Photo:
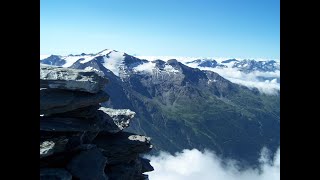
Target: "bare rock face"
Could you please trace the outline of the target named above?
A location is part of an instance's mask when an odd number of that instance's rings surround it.
[[[130,177],[135,177],[133,178],[139,180],[137,179],[145,180],[147,179],[147,175],[142,174],[145,172],[153,171],[154,170],[152,166],[150,165],[149,160],[142,158],[138,158],[128,163],[119,164],[119,165],[108,166],[106,167],[106,171],[110,179],[116,179],[123,180],[130,179]]]
[[[99,92],[95,94],[82,92],[68,91],[64,90],[50,89],[41,89],[40,92],[40,114],[50,115],[58,113],[63,113],[85,107],[99,104],[100,103],[108,100],[109,98],[108,94],[103,91],[99,91]]]
[[[71,173],[73,176],[82,180],[93,180],[91,179],[100,180],[108,180],[108,178],[104,172],[104,168],[105,168],[107,162],[107,158],[103,156],[103,155],[98,148],[94,148],[89,150],[80,152],[80,153],[73,158],[68,165],[67,168]]]
[[[99,132],[101,131],[111,133],[115,133],[119,132],[124,129],[123,128],[118,126],[111,117],[103,112],[99,111],[98,110],[96,114],[97,115],[92,118],[85,118],[63,117],[40,117],[40,123],[41,121],[40,130],[44,131],[65,132]]]
[[[86,92],[92,93],[96,93],[104,88],[108,81],[105,77],[103,77],[92,71],[81,70],[58,67],[40,64],[40,88],[61,89]]]
[[[128,109],[113,109],[101,107],[100,103],[108,100],[109,96],[102,90],[107,82],[106,78],[96,74],[95,72],[50,66],[40,66],[40,73],[40,168],[40,179],[48,180],[52,179],[67,180],[76,179],[89,180],[93,179],[100,180],[119,180],[123,179],[130,180],[146,179],[148,176],[142,173],[154,170],[148,161],[139,157],[140,153],[145,153],[151,150],[152,146],[148,137],[121,131],[129,126],[130,120],[135,116],[135,112]]]
[[[102,150],[102,152],[108,159],[109,164],[116,164],[123,163],[123,162],[127,163],[137,158],[140,153],[145,153],[151,150],[152,149],[152,145],[150,143],[151,138],[146,136],[138,135],[126,132],[121,132],[123,133],[116,134],[112,134],[102,133],[97,136],[93,142],[95,144]]]
[[[69,111],[65,113],[62,113],[52,114],[51,117],[68,117],[79,118],[83,118],[87,119],[94,118],[96,115],[98,108],[100,108],[100,105],[90,105],[92,106],[87,106],[83,108],[79,108],[72,111]]]

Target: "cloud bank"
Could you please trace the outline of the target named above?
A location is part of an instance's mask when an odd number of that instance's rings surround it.
[[[193,66],[194,68],[198,68],[202,70],[207,70],[212,71],[217,73],[223,77],[234,83],[246,86],[249,88],[256,88],[261,92],[267,94],[276,94],[280,89],[280,83],[276,81],[278,80],[276,79],[280,79],[280,71],[270,72],[266,72],[254,71],[250,73],[245,73],[240,71],[235,68],[217,68],[203,67]],[[271,80],[262,80],[258,77],[262,77],[270,79]]]
[[[280,147],[273,158],[275,159],[271,159],[269,151],[265,148],[263,148],[259,159],[260,165],[260,169],[248,169],[240,171],[237,165],[237,162],[233,160],[229,160],[226,167],[222,165],[222,161],[214,152],[206,150],[207,151],[202,152],[196,149],[190,150],[186,149],[174,155],[169,154],[165,152],[161,152],[158,156],[147,156],[147,158],[151,160],[151,164],[155,170],[145,174],[148,174],[150,180],[280,180]]]

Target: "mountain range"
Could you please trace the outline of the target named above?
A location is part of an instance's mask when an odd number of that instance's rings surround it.
[[[196,148],[201,150],[208,149],[214,150],[221,157],[237,159],[243,165],[257,165],[260,151],[263,147],[267,147],[271,152],[275,152],[280,145],[280,88],[272,94],[263,93],[256,88],[248,87],[238,83],[231,82],[228,78],[218,74],[215,70],[223,72],[231,69],[245,74],[256,73],[262,77],[257,81],[266,82],[274,81],[279,84],[280,77],[271,77],[267,75],[280,71],[280,63],[273,60],[264,61],[228,59],[219,62],[213,59],[194,59],[183,61],[175,59],[163,60],[159,59],[149,60],[133,56],[114,50],[107,49],[95,54],[86,54],[62,56],[52,55],[44,59],[40,59],[40,63],[79,69],[92,70],[108,78],[109,82],[104,90],[111,96],[110,100],[102,105],[106,107],[130,109],[136,112],[136,117],[127,130],[136,133],[151,136],[154,147],[153,154],[163,150],[172,153],[186,149]]]

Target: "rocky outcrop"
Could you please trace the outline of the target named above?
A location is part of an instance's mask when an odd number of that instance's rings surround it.
[[[108,100],[109,96],[103,91],[99,91],[98,93],[94,94],[82,92],[78,92],[63,90],[41,89],[40,90],[40,114],[44,114],[49,115],[51,114],[62,113],[75,110],[81,108],[88,106],[94,105]]]
[[[50,179],[69,180],[74,179],[87,180],[91,179],[104,180],[133,180],[148,179],[148,176],[142,173],[154,170],[148,160],[140,157],[141,154],[150,151],[152,147],[149,137],[121,131],[129,126],[130,120],[135,116],[135,112],[128,109],[113,109],[101,107],[100,103],[108,100],[109,96],[102,90],[108,81],[105,77],[100,76],[92,71],[78,70],[44,65],[40,65],[40,179]]]
[[[86,71],[66,68],[58,67],[53,66],[41,65],[40,70],[40,88],[63,89],[70,90],[87,92],[92,93],[96,93],[100,90],[104,88],[105,84],[109,81],[107,79],[103,77],[98,75],[96,72],[92,71]]]
[[[128,109],[114,109],[102,107],[98,109],[100,110],[107,114],[111,117],[112,117],[115,123],[119,128],[121,130],[129,126],[130,120],[135,116],[135,112],[132,111]]]

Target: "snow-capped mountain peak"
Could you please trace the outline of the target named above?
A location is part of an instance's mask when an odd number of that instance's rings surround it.
[[[175,60],[168,60],[167,62],[160,60],[156,60],[152,61],[143,61],[145,62],[133,68],[134,72],[142,73],[157,74],[160,72],[165,72],[169,74],[174,73],[179,73],[179,71],[177,67],[175,67],[174,63],[171,63]]]
[[[215,68],[218,67],[223,68],[228,66],[226,66],[217,62],[216,60],[212,59],[197,59],[189,62],[184,63],[187,65],[189,64],[191,66],[207,67]]]
[[[97,55],[106,55],[113,51],[117,52],[117,51],[110,49],[105,49],[101,51],[96,54]]]
[[[103,66],[112,71],[115,75],[120,76],[120,71],[125,69],[124,68],[125,53],[120,52],[116,51],[109,51],[103,58]]]
[[[87,54],[83,53],[78,55],[58,56],[52,55],[41,60],[43,63],[47,64],[56,65],[64,67],[69,67],[76,63],[77,62],[83,64],[87,63],[94,60],[99,60],[102,65],[106,68],[112,71],[115,75],[119,76],[120,72],[119,71],[124,68],[124,66],[125,62],[124,62],[126,54],[125,53],[110,49],[106,49],[104,50],[99,52],[95,54]]]

